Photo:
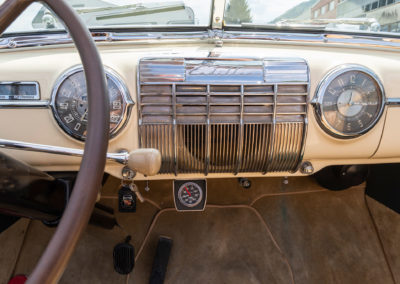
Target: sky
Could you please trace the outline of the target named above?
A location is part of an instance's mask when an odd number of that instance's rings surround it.
[[[279,16],[291,8],[306,0],[247,0],[249,6],[252,11],[253,22],[258,23],[267,23],[272,20]],[[203,25],[207,25],[207,23],[210,11],[207,7],[211,7],[211,0],[182,0],[185,4],[193,9],[196,17],[200,21],[199,24]],[[162,3],[168,1],[146,0],[103,0],[114,4],[125,5],[131,3],[151,3],[157,2]]]
[[[306,0],[247,0],[252,13],[253,23],[265,24],[274,19],[288,10]],[[167,1],[147,0],[103,0],[103,1],[119,5],[123,5],[141,3],[155,3],[176,2],[183,1],[188,6],[192,8],[198,21],[197,25],[207,26],[209,23],[209,17],[210,17],[212,1],[210,0],[171,0]],[[41,6],[39,3],[34,3],[19,17],[7,31],[9,32],[26,31],[32,29],[31,20],[37,13]],[[0,0],[1,4],[5,0]]]
[[[258,23],[267,23],[273,20],[288,10],[302,2],[306,0],[247,0],[249,5],[252,12],[253,22]]]

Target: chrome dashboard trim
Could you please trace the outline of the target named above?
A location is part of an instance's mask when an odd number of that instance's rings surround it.
[[[344,64],[338,66],[327,73],[318,85],[316,89],[315,94],[311,102],[314,108],[314,113],[318,122],[323,130],[332,136],[338,138],[345,139],[349,139],[358,137],[366,133],[372,129],[378,122],[382,116],[386,103],[387,102],[383,85],[381,81],[377,75],[372,71],[366,67],[356,64]],[[353,134],[345,134],[334,129],[326,120],[322,114],[322,102],[324,94],[326,89],[333,80],[338,76],[349,71],[360,71],[365,73],[372,77],[377,83],[382,95],[381,100],[381,107],[377,116],[371,124],[363,130]]]
[[[40,87],[38,82],[34,81],[2,81],[0,82],[0,86],[3,85],[34,85],[35,87],[35,94],[33,97],[29,96],[25,96],[25,99],[23,96],[20,98],[11,99],[7,98],[1,98],[5,95],[0,95],[0,104],[0,106],[2,101],[35,101],[40,99]]]
[[[194,32],[91,32],[92,36],[95,41],[100,43],[121,42],[149,42],[162,40],[163,41],[173,41],[210,40],[209,32],[205,31]],[[56,34],[48,34],[13,36],[0,38],[0,50],[5,49],[27,48],[32,47],[38,47],[67,44],[74,44],[68,33],[63,33]]]
[[[339,46],[359,48],[382,49],[389,49],[400,50],[400,38],[387,35],[385,33],[373,35],[365,34],[366,35],[343,33],[320,33],[294,32],[292,33],[288,32],[270,31],[266,32],[260,31],[217,31],[215,32],[220,33],[224,42],[235,42],[239,41],[251,43],[263,43],[267,42],[277,44],[295,44],[308,45],[331,46]]]
[[[17,101],[13,101],[7,100],[9,101],[0,101],[0,109],[7,108],[31,108],[29,109],[38,108],[49,108],[50,106],[50,102],[47,100],[35,100]]]
[[[386,106],[391,107],[400,107],[400,98],[386,98],[386,101],[385,102]]]
[[[79,149],[71,148],[55,146],[40,144],[31,143],[4,139],[0,139],[0,148],[12,149],[29,151],[46,153],[50,154],[54,154],[70,156],[82,157],[85,150]],[[106,157],[108,160],[112,160],[121,164],[126,164],[128,160],[129,156],[128,152],[123,151],[119,153],[107,153]]]
[[[129,91],[121,77],[113,70],[111,68],[104,66],[105,72],[109,77],[116,85],[120,90],[122,92],[126,107],[123,114],[123,117],[119,125],[110,135],[110,139],[116,137],[125,126],[130,117],[131,109],[134,104],[134,102],[131,98]],[[61,129],[68,135],[80,141],[83,141],[78,137],[76,136],[61,124],[61,119],[58,114],[55,106],[56,96],[61,85],[68,77],[78,72],[83,71],[83,65],[76,65],[64,71],[61,75],[56,81],[54,85],[51,93],[51,97],[49,105],[52,111],[53,115]]]
[[[318,45],[323,46],[333,46],[337,45],[346,47],[394,50],[400,50],[400,38],[395,37],[391,34],[382,33],[373,35],[367,34],[331,33],[327,32],[321,33],[294,32],[268,31],[227,31],[214,29],[210,29],[206,31],[158,32],[110,32],[106,31],[92,32],[93,39],[99,43],[124,42],[128,42],[132,44],[151,43],[161,42],[159,43],[186,42],[201,41],[207,43],[215,43],[216,41],[231,42],[287,44]],[[72,40],[68,34],[63,32],[59,34],[21,35],[22,36],[7,35],[0,39],[0,50],[6,50],[22,48],[47,46],[67,44],[73,44]]]

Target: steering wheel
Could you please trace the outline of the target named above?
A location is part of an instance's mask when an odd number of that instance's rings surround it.
[[[62,275],[76,245],[88,222],[92,212],[101,183],[105,165],[109,134],[109,111],[109,107],[105,77],[103,66],[94,42],[88,30],[73,9],[63,0],[42,0],[65,24],[79,52],[85,73],[88,96],[88,106],[90,110],[88,117],[88,128],[84,154],[71,197],[62,217],[56,231],[34,270],[29,277],[27,283],[56,283]],[[35,0],[6,0],[0,7],[0,34],[4,32],[7,27]]]

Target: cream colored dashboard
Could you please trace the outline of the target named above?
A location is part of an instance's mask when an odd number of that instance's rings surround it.
[[[146,57],[207,57],[211,55],[243,57],[249,56],[263,58],[302,58],[307,62],[310,72],[310,84],[308,101],[312,100],[321,81],[332,69],[344,64],[355,64],[364,66],[375,73],[383,85],[386,98],[399,98],[398,85],[400,70],[400,58],[398,52],[360,49],[356,48],[266,44],[235,44],[225,43],[223,47],[217,47],[212,43],[148,44],[136,45],[116,43],[99,44],[99,49],[104,65],[114,71],[124,82],[134,103],[128,120],[124,128],[110,141],[109,152],[117,152],[123,149],[132,150],[139,148],[138,123],[138,113],[137,74],[139,59]],[[371,130],[361,136],[349,139],[340,139],[327,134],[317,122],[313,107],[308,103],[308,127],[305,141],[303,161],[311,162],[315,171],[329,165],[384,163],[400,162],[400,108],[386,105],[379,120]],[[41,100],[50,100],[55,83],[64,72],[72,67],[80,64],[80,59],[74,47],[62,45],[57,47],[33,48],[5,50],[0,53],[0,81],[35,81],[39,83]],[[50,108],[14,108],[0,108],[0,128],[1,138],[43,144],[75,148],[83,148],[83,143],[69,136],[59,127]],[[46,171],[67,171],[78,170],[80,159],[73,157],[13,150],[1,150],[31,165]],[[121,165],[108,161],[105,171],[117,177],[121,176]],[[287,172],[266,173],[267,176],[304,175],[299,171],[291,173]],[[209,173],[207,177],[234,177],[233,173]],[[193,178],[204,177],[204,174],[187,174],[181,173],[179,178]],[[156,179],[168,179],[176,177],[171,173],[148,178]],[[239,173],[235,176],[261,176],[263,173]],[[140,174],[137,179],[146,179]]]

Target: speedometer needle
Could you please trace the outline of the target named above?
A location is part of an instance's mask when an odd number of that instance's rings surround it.
[[[83,121],[83,120],[88,112],[88,111],[87,109],[83,115],[82,115],[80,120]]]
[[[191,196],[191,194],[188,190],[186,186],[184,187],[189,196]]]

